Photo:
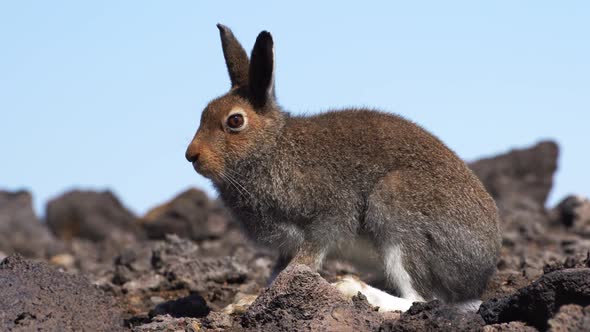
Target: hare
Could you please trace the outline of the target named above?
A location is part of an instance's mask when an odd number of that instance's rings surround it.
[[[250,58],[228,27],[218,24],[224,56],[231,83],[230,92],[211,101],[202,113],[199,127],[186,152],[186,158],[200,174],[210,179],[224,202],[252,238],[280,252],[277,271],[291,263],[304,264],[317,270],[329,251],[361,238],[367,239],[378,253],[387,281],[401,294],[401,299],[393,304],[391,309],[406,310],[413,301],[424,301],[436,298],[448,303],[469,303],[479,298],[494,272],[500,249],[499,219],[496,205],[479,180],[459,157],[434,136],[417,125],[397,115],[364,108],[328,111],[312,116],[293,116],[278,106],[275,94],[273,37],[265,30],[257,36]]]

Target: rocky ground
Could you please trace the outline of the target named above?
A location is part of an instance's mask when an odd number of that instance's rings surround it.
[[[200,190],[190,189],[141,217],[134,216],[111,192],[69,192],[48,203],[45,220],[41,221],[33,212],[30,194],[25,192],[0,192],[0,331],[119,331],[218,331],[222,330],[291,331],[297,330],[342,331],[545,331],[590,331],[590,200],[576,196],[567,197],[556,207],[546,209],[545,204],[557,165],[558,146],[551,142],[542,142],[533,147],[474,162],[470,165],[496,200],[503,219],[503,248],[497,271],[482,299],[483,303],[478,313],[462,313],[437,301],[416,304],[407,312],[379,313],[361,294],[349,300],[328,283],[345,274],[363,274],[345,261],[329,260],[319,275],[304,266],[293,265],[281,273],[270,287],[266,288],[266,281],[271,272],[274,256],[273,252],[253,246],[243,235],[219,202],[210,200]],[[253,294],[260,295],[250,307],[240,305]]]

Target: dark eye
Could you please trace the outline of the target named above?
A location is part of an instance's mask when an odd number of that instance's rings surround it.
[[[243,127],[245,120],[244,122],[244,117],[243,115],[238,113],[239,114],[234,114],[229,116],[227,119],[227,125],[230,129],[237,130],[241,129]]]

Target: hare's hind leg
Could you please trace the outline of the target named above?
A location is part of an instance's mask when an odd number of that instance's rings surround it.
[[[392,244],[394,245],[389,245],[382,249],[382,256],[384,263],[385,274],[389,282],[398,289],[402,298],[412,302],[420,302],[425,300],[414,287],[414,282],[408,273],[403,263],[404,257],[401,248],[399,244]]]
[[[373,287],[353,276],[344,276],[336,282],[331,284],[335,287],[344,295],[349,298],[355,296],[360,292],[366,297],[368,302],[372,305],[379,308],[379,312],[396,311],[405,311],[409,309],[413,302],[409,300],[391,295],[383,291]]]

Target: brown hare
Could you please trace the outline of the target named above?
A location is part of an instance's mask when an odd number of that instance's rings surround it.
[[[349,244],[357,238],[367,239],[379,255],[386,279],[402,296],[393,300],[373,300],[388,310],[406,310],[413,301],[424,301],[436,298],[448,303],[471,303],[479,298],[495,269],[500,247],[499,219],[495,203],[478,179],[461,159],[438,139],[417,125],[399,116],[370,109],[349,109],[325,112],[314,116],[294,116],[283,110],[277,103],[274,91],[274,54],[271,33],[264,31],[258,35],[250,58],[228,27],[218,24],[225,59],[231,82],[230,92],[210,102],[202,113],[199,127],[186,152],[186,157],[198,172],[212,181],[221,198],[252,238],[277,250],[280,254],[277,271],[291,263],[300,263],[317,270],[328,252]],[[368,298],[381,296],[378,290],[371,288]],[[358,287],[351,284],[343,287],[355,291]],[[353,281],[345,278],[344,283]]]

